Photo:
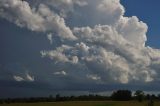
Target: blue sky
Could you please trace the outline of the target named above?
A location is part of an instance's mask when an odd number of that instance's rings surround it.
[[[155,92],[160,89],[160,41],[159,43],[160,37],[160,14],[158,14],[159,6],[159,0],[121,0],[121,2],[118,0],[70,0],[66,1],[62,0],[36,0],[32,1],[28,0],[24,1],[16,0],[0,0],[0,46],[1,50],[0,55],[0,91],[1,95],[0,98],[9,97],[40,96],[47,96],[51,94],[55,95],[60,92],[64,95],[96,93],[108,92],[118,89],[126,89],[135,90],[139,89],[147,91]]]
[[[160,41],[159,43],[160,37],[160,20],[159,22],[160,16],[159,12],[160,8],[160,5],[159,7],[160,1],[158,0],[121,0],[121,2],[124,6],[126,9],[125,15],[128,16],[132,16],[134,15],[138,17],[138,18],[146,23],[147,23],[148,27],[149,27],[147,35],[148,40],[147,41],[147,45],[157,48],[160,48]]]

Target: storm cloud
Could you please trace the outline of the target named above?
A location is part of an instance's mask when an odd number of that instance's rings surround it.
[[[124,7],[120,4],[120,0],[36,0],[32,2],[32,5],[29,4],[30,2],[19,0],[0,0],[0,17],[5,19],[13,23],[22,28],[26,28],[31,31],[36,32],[43,33],[49,41],[52,49],[50,51],[48,48],[40,51],[41,56],[44,60],[46,58],[50,60],[50,63],[47,63],[54,67],[53,71],[47,76],[53,76],[46,82],[55,86],[64,88],[65,87],[71,86],[72,89],[73,84],[78,84],[82,85],[85,84],[89,86],[91,84],[95,85],[100,84],[100,85],[113,84],[131,84],[135,82],[139,84],[142,83],[153,83],[159,81],[160,71],[159,73],[160,65],[160,50],[152,48],[153,47],[146,46],[147,37],[146,35],[148,28],[147,24],[139,20],[136,16],[128,17],[124,16],[125,11]],[[32,77],[27,73],[24,77],[13,75],[13,79],[17,81],[32,81],[36,80],[36,76]],[[46,72],[43,70],[42,74]],[[44,80],[45,83],[45,79],[40,79]]]

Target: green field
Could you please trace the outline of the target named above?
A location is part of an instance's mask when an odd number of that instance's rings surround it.
[[[141,102],[141,103],[134,101],[126,101],[122,102],[118,101],[114,102],[116,101],[75,101],[73,102],[58,102],[42,103],[18,103],[4,104],[0,104],[0,106],[147,106],[147,102]],[[154,106],[160,106],[160,101],[156,102],[155,101]]]

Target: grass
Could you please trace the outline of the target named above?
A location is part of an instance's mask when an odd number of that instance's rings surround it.
[[[0,104],[0,106],[147,106],[147,102],[142,102],[140,103],[136,101],[74,101],[70,102],[58,102],[42,103],[18,103],[4,104]],[[154,106],[160,106],[160,101],[156,101],[154,104]]]

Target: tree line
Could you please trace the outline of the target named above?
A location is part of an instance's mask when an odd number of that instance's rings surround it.
[[[50,95],[47,97],[38,97],[22,98],[12,98],[0,99],[0,103],[2,104],[3,103],[27,103],[44,102],[52,102],[69,101],[104,101],[108,100],[119,101],[125,101],[136,100],[140,102],[142,102],[144,100],[152,101],[155,100],[160,100],[160,95],[149,94],[145,94],[143,91],[139,90],[135,91],[133,94],[132,91],[128,90],[116,90],[118,91],[114,91],[110,96],[105,96],[94,94],[85,95],[75,96],[62,96],[59,94],[58,94],[54,97],[51,95]]]

